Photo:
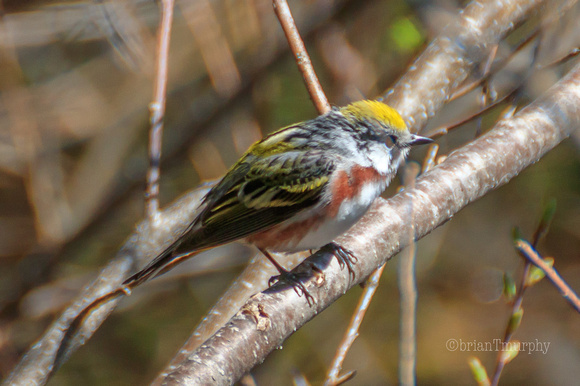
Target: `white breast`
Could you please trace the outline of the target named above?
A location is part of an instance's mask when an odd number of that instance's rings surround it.
[[[319,227],[308,234],[297,244],[293,246],[288,245],[283,251],[292,252],[319,248],[333,241],[335,238],[344,233],[360,219],[366,212],[372,203],[383,191],[387,182],[387,180],[380,182],[370,183],[363,187],[355,199],[343,202],[339,208],[336,218],[325,221]]]

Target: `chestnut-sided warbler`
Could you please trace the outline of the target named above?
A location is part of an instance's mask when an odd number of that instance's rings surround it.
[[[267,252],[292,252],[320,248],[345,232],[360,219],[393,178],[412,145],[430,143],[431,139],[411,134],[400,115],[392,108],[379,101],[357,101],[343,108],[336,108],[314,119],[282,128],[254,144],[214,187],[210,190],[201,203],[200,212],[178,239],[144,268],[125,281],[124,286],[129,289],[150,278],[165,272],[181,261],[203,251],[238,239],[255,245],[270,259],[282,275],[288,274]]]

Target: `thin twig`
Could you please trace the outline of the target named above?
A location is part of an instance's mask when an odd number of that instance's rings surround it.
[[[505,68],[510,60],[527,45],[535,39],[536,39],[539,33],[539,29],[536,29],[526,38],[515,47],[510,54],[498,60],[494,66],[493,63],[497,51],[498,45],[494,45],[488,57],[488,61],[484,69],[483,74],[480,78],[462,86],[459,89],[455,90],[450,98],[450,101],[457,99],[471,91],[483,83],[489,80],[491,76],[498,73],[501,69]],[[495,67],[493,71],[492,67]],[[490,59],[492,59],[490,63]]]
[[[531,261],[526,261],[523,270],[522,277],[516,299],[514,301],[510,315],[510,321],[516,314],[521,312],[521,307],[526,289],[528,288],[528,283],[527,279],[529,275],[531,267]],[[532,247],[536,248],[538,243],[546,234],[553,215],[547,215],[544,213],[533,236]],[[497,386],[503,369],[507,363],[504,359],[503,351],[499,351],[496,361],[496,365],[491,384],[493,386]],[[503,343],[502,347],[506,347],[506,343],[509,343],[515,331],[512,324],[508,320],[502,343]]]
[[[150,220],[154,220],[159,210],[158,196],[159,192],[160,163],[164,115],[165,111],[167,78],[168,68],[168,56],[173,12],[174,4],[174,0],[162,0],[161,7],[161,20],[158,31],[156,82],[155,80],[153,100],[149,106],[150,114],[149,153],[149,168],[147,174],[147,184],[145,196],[146,200],[146,212],[147,216]]]
[[[422,165],[422,173],[425,173],[432,169],[436,164],[436,158],[438,154],[439,146],[438,144],[434,143],[429,146],[429,147],[426,155]]]
[[[537,267],[541,269],[546,275],[546,276],[554,285],[575,310],[580,313],[580,299],[574,291],[561,277],[554,268],[547,264],[529,243],[524,240],[518,240],[516,243],[516,247],[522,256]]]
[[[539,64],[538,69],[542,70],[551,68],[561,64],[579,55],[580,55],[580,48],[577,47],[572,49],[569,53],[562,57],[552,62],[545,65],[540,65]]]
[[[509,320],[511,320],[512,316],[520,311],[523,300],[523,296],[527,288],[526,283],[526,278],[528,277],[531,266],[530,262],[526,262],[523,271],[522,275],[522,279],[519,290],[517,292],[517,296],[513,303],[511,312]],[[503,351],[500,351],[497,356],[496,365],[491,384],[493,386],[497,386],[499,382],[500,377],[504,367],[505,367],[506,363],[503,359]],[[502,347],[507,347],[507,343],[510,342],[514,332],[512,328],[511,323],[508,322],[504,336],[502,342]]]
[[[488,77],[482,82],[481,93],[479,100],[480,102],[480,108],[484,109],[488,102],[488,99],[495,100],[495,97],[491,95],[494,94],[493,87]],[[485,63],[483,70],[483,74],[489,74],[491,70],[491,67],[496,56],[499,44],[495,44],[491,50],[488,59]],[[479,116],[476,121],[476,129],[475,138],[479,137],[482,133],[482,116]]]
[[[446,135],[449,132],[477,118],[490,111],[494,108],[507,100],[512,99],[520,89],[522,85],[519,85],[511,91],[499,99],[483,108],[479,111],[475,113],[468,117],[464,118],[459,121],[446,126],[442,126],[428,131],[425,135],[429,137],[434,139],[440,136]]]
[[[286,0],[273,0],[274,9],[289,43],[290,48],[295,56],[298,67],[302,75],[311,98],[319,114],[323,114],[331,110],[331,108],[312,66],[311,61],[297,28]]]
[[[379,281],[386,264],[385,263],[373,272],[365,284],[365,288],[357,306],[356,311],[350,321],[347,331],[340,344],[325,381],[324,385],[337,385],[344,382],[344,376],[338,376],[347,353],[358,335],[358,331],[375,292],[378,287]],[[353,374],[350,371],[347,376]]]
[[[216,92],[224,98],[228,98],[234,95],[240,88],[242,84],[240,73],[236,63],[232,49],[221,27],[214,9],[215,5],[208,0],[200,0],[198,1],[190,1],[178,3],[179,10],[185,19],[194,39],[204,63],[207,73]]]
[[[400,328],[399,359],[399,383],[402,385],[415,385],[416,381],[415,371],[416,367],[416,307],[418,294],[416,284],[415,269],[416,255],[415,230],[412,222],[409,222],[408,236],[409,238],[408,246],[400,256],[398,278],[398,284],[400,295]],[[416,163],[409,163],[405,169],[404,178],[405,189],[413,189],[415,185],[415,181],[422,168]],[[413,219],[414,215],[413,202],[410,201],[408,217]]]

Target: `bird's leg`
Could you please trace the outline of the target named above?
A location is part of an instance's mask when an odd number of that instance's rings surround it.
[[[332,253],[337,259],[341,269],[344,269],[345,265],[348,269],[349,273],[349,277],[352,276],[353,281],[355,278],[355,273],[353,269],[353,265],[358,261],[357,257],[349,250],[345,248],[334,242],[331,242],[320,249]]]
[[[303,284],[299,280],[297,275],[283,268],[271,255],[266,249],[259,248],[260,252],[273,264],[278,271],[280,275],[271,277],[268,282],[269,286],[273,285],[274,283],[283,280],[290,284],[294,289],[296,293],[300,296],[304,295],[307,301],[310,305],[314,304],[314,299]]]

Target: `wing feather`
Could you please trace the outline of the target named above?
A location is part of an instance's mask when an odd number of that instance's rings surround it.
[[[175,253],[207,248],[223,244],[260,232],[288,219],[300,211],[312,207],[318,203],[335,167],[335,162],[322,151],[311,151],[309,152],[287,152],[260,159],[243,159],[249,164],[240,169],[244,171],[234,176],[227,175],[208,195],[205,201],[206,207],[195,221],[196,225]]]
[[[249,151],[207,195],[202,202],[203,209],[199,216],[191,223],[180,237],[144,268],[125,281],[123,284],[132,288],[142,282],[161,274],[196,252],[243,238],[267,229],[291,217],[301,211],[310,208],[319,203],[336,164],[334,160],[321,151],[282,153],[259,159]]]

